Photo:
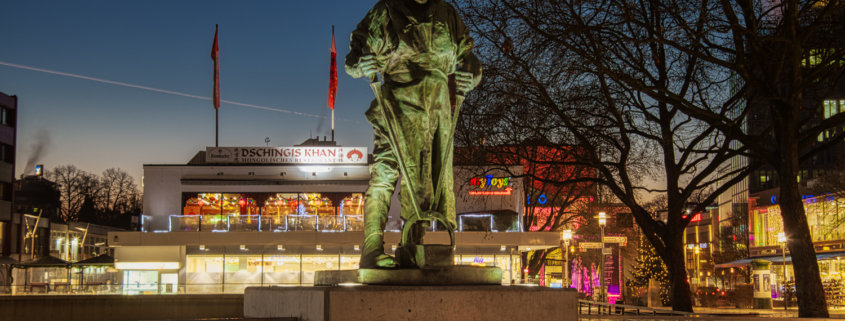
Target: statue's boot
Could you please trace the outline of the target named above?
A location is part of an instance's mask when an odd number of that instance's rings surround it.
[[[398,267],[397,261],[391,256],[385,254],[384,247],[384,230],[387,220],[389,206],[395,180],[386,182],[379,184],[374,184],[371,177],[371,184],[365,196],[364,225],[364,236],[365,234],[360,262],[360,268],[376,268],[389,269]],[[383,173],[374,173],[373,177],[380,178]]]
[[[377,268],[388,269],[397,268],[398,264],[392,256],[385,254],[383,244],[383,234],[369,234],[365,239],[360,262],[360,268]]]

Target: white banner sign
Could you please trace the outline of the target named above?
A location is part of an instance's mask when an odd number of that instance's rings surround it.
[[[627,243],[627,237],[623,236],[605,236],[603,239],[605,243]]]
[[[206,163],[267,164],[367,164],[367,147],[328,147],[306,146],[296,146],[294,147],[206,147]]]
[[[603,244],[600,242],[580,242],[579,244],[580,248],[585,249],[601,249]]]

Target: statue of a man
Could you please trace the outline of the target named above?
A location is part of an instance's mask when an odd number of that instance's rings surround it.
[[[361,268],[392,268],[397,266],[396,260],[384,252],[383,233],[394,188],[400,175],[399,161],[404,162],[405,180],[409,180],[414,184],[402,184],[400,194],[402,206],[401,215],[405,221],[419,209],[440,212],[453,229],[455,225],[455,213],[452,166],[452,138],[454,97],[472,90],[481,81],[481,65],[472,52],[473,44],[467,29],[454,8],[443,0],[380,0],[367,14],[351,35],[350,51],[345,60],[346,73],[356,78],[366,76],[374,80],[377,73],[382,75],[381,96],[372,102],[365,115],[374,127],[374,158],[369,185],[365,198],[364,221],[365,238],[360,265]],[[438,200],[434,201],[435,193],[440,195]],[[450,78],[455,80],[450,89]],[[437,185],[443,190],[436,193]],[[389,130],[394,138],[392,145]],[[412,203],[418,204],[415,210]]]

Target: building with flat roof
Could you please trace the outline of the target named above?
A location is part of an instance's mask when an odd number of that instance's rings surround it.
[[[20,217],[13,218],[13,187],[15,167],[15,161],[17,117],[17,96],[7,94],[0,92],[0,256],[8,256],[17,251],[20,245],[16,240],[20,229],[15,226],[19,226]]]
[[[207,147],[186,164],[146,164],[144,168],[142,232],[109,232],[108,244],[115,249],[115,268],[121,272],[125,293],[174,293],[241,292],[248,286],[313,284],[314,271],[357,268],[363,237],[363,197],[368,186],[370,166],[366,147],[343,147],[323,142],[312,144],[284,147]],[[480,173],[478,167],[455,167],[455,183],[457,220],[455,264],[502,267],[504,284],[520,283],[521,251],[558,246],[560,236],[555,232],[522,232],[523,188],[518,178],[509,176],[500,168],[490,168]],[[400,240],[399,202],[397,192],[394,196],[385,235],[385,247],[388,252],[394,251]],[[448,232],[434,225],[426,235],[426,243],[449,243]],[[520,171],[519,166],[512,166],[507,172]]]

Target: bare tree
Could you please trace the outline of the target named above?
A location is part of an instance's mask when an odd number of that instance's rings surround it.
[[[99,194],[97,198],[97,205],[100,211],[111,213],[125,213],[134,210],[137,205],[138,189],[133,179],[128,173],[121,169],[115,168],[109,168],[103,172],[100,182]]]
[[[845,72],[845,43],[842,39],[844,13],[842,1],[743,1],[642,1],[635,3],[616,1],[600,2],[601,8],[572,1],[565,4],[573,23],[562,28],[571,28],[575,37],[568,37],[565,41],[580,40],[604,52],[614,52],[614,59],[605,60],[606,55],[594,55],[596,51],[582,50],[573,45],[583,60],[614,81],[644,93],[659,102],[675,106],[685,114],[702,121],[745,146],[753,159],[753,166],[770,166],[779,176],[781,214],[797,278],[796,282],[800,317],[827,317],[828,313],[814,248],[801,197],[798,178],[803,166],[829,147],[840,145],[845,134],[841,129],[845,121],[845,114],[823,113],[822,101],[834,93],[843,91],[842,77]],[[711,86],[727,81],[735,86],[727,88],[731,95],[728,100],[695,99],[663,86],[655,86],[650,78],[617,66],[641,66],[641,61],[624,59],[626,51],[612,44],[620,42],[638,47],[662,48],[657,51],[635,51],[653,61],[667,61],[666,52],[685,58],[674,65],[674,70],[697,70],[707,76],[696,80],[698,86]],[[620,31],[597,24],[598,21],[612,25],[656,26],[647,32],[634,32],[637,28]],[[600,21],[607,12],[618,17],[610,21]],[[748,131],[742,127],[747,119],[753,120]]]
[[[60,195],[59,217],[66,221],[75,221],[80,219],[82,214],[85,219],[94,223],[111,224],[116,223],[119,216],[128,213],[137,212],[140,208],[140,194],[133,178],[123,170],[115,168],[105,170],[102,177],[83,171],[72,165],[62,165],[47,173],[47,178],[58,184]]]
[[[690,220],[687,211],[701,211],[732,184],[744,178],[753,167],[724,172],[717,170],[731,158],[744,153],[746,148],[731,143],[734,138],[685,113],[682,108],[664,96],[680,97],[689,104],[702,108],[737,104],[739,95],[729,74],[707,73],[707,66],[685,52],[647,39],[680,36],[658,1],[630,3],[611,1],[566,1],[468,0],[462,2],[464,13],[477,38],[478,54],[485,62],[485,81],[476,95],[469,98],[467,105],[475,113],[487,115],[484,128],[497,128],[507,118],[518,119],[525,131],[559,146],[578,146],[586,152],[570,164],[595,168],[596,174],[575,179],[599,183],[628,207],[648,240],[669,269],[673,309],[692,312],[691,294],[684,263],[683,232]],[[645,206],[654,195],[665,196],[667,213],[665,219],[654,218]],[[507,135],[494,135],[486,139],[508,139]],[[719,179],[727,180],[728,184],[718,186]]]
[[[59,217],[65,221],[75,221],[78,217],[79,212],[83,205],[87,197],[96,184],[96,178],[92,175],[79,169],[73,165],[62,165],[57,167],[52,171],[46,173],[48,179],[57,183],[60,193],[60,198]]]

